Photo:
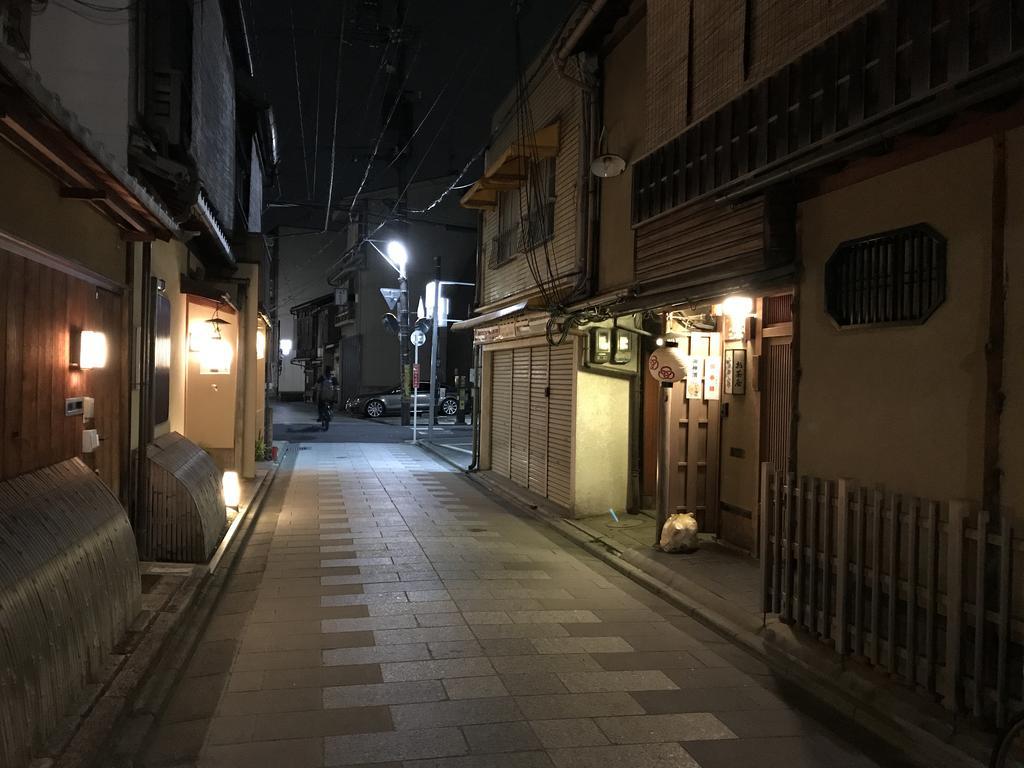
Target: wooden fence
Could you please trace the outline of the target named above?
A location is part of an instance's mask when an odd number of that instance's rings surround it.
[[[761,471],[760,549],[763,609],[831,643],[837,654],[857,658],[940,700],[953,712],[964,712],[1001,727],[1013,711],[1024,707],[1024,568],[1024,540],[1015,533],[1009,513],[996,517],[959,500],[943,503],[891,493],[846,479],[836,481],[782,474],[766,463]]]

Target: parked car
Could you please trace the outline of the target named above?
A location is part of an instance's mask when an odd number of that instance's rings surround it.
[[[385,391],[362,394],[348,399],[344,405],[349,414],[377,418],[387,415],[398,415],[401,411],[401,386]],[[441,397],[437,404],[437,414],[441,416],[453,417],[457,415],[459,409],[458,396],[450,393]],[[425,413],[429,408],[429,386],[421,385],[414,398],[415,407],[418,412]],[[467,402],[466,411],[470,407]]]

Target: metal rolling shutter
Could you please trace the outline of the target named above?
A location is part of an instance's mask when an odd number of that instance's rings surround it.
[[[492,470],[506,477],[510,477],[511,417],[512,395],[513,351],[508,350],[494,352],[492,361],[491,422],[490,438],[491,442],[491,466]]]
[[[547,394],[549,371],[549,347],[546,345],[530,348],[531,359],[530,380],[530,425],[528,470],[530,491],[546,496],[548,491],[548,399]]]
[[[520,348],[514,350],[513,355],[511,410],[511,439],[510,476],[513,481],[524,487],[528,487],[529,445],[530,441],[531,421],[530,403],[531,399],[530,383],[531,377],[531,348]]]
[[[560,346],[550,348],[549,393],[548,402],[548,462],[547,497],[562,506],[569,507],[572,499],[571,476],[573,417],[573,378],[575,374],[575,343],[571,342]]]

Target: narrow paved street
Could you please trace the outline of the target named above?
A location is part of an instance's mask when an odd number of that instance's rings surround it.
[[[146,757],[146,765],[273,766],[303,767],[356,765],[470,767],[700,766],[704,768],[828,766],[834,768],[877,765],[854,746],[793,706],[763,666],[669,605],[533,521],[516,516],[423,452],[408,445],[347,443],[293,446],[184,678],[174,693]]]

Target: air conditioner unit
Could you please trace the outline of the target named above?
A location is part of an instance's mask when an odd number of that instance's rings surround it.
[[[26,57],[30,55],[30,39],[31,5],[30,0],[0,0],[0,42],[6,45]]]

